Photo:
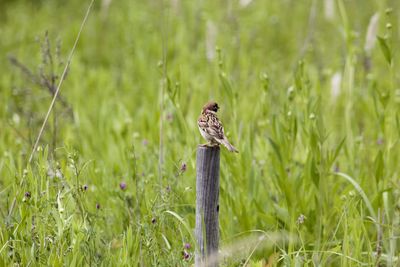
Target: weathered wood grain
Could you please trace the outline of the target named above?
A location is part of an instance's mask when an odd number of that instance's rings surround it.
[[[219,223],[218,215],[219,213],[219,182],[220,160],[220,147],[207,147],[199,146],[197,150],[196,173],[197,171],[196,184],[196,223],[195,234],[197,242],[197,246],[195,260],[195,267],[205,266],[210,267],[218,266]]]

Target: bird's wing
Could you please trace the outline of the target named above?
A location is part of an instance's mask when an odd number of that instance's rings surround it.
[[[202,114],[201,114],[199,118],[198,119],[198,126],[203,129],[208,128],[208,124],[207,117]]]
[[[201,121],[199,118],[199,126],[208,134],[216,139],[223,139],[224,137],[224,131],[222,123],[221,123],[217,117],[213,114],[208,113],[204,115],[206,116],[202,116]]]

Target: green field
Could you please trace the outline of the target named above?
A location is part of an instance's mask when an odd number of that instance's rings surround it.
[[[220,105],[219,115],[229,139],[239,150],[239,155],[221,148],[220,195],[220,266],[400,266],[400,61],[400,2],[396,0],[287,0],[193,1],[173,0],[127,1],[95,0],[86,22],[82,23],[91,1],[1,0],[0,9],[0,266],[193,266],[195,250],[196,154],[197,145],[203,142],[196,122],[204,103],[212,99]],[[73,54],[56,101],[31,161],[30,156],[58,84],[73,49]],[[82,24],[83,28],[76,49],[72,48]]]

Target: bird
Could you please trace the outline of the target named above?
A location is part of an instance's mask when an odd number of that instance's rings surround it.
[[[224,133],[224,129],[222,124],[218,118],[216,114],[219,108],[218,104],[214,101],[210,101],[203,106],[203,107],[200,115],[197,122],[198,124],[199,130],[202,136],[209,142],[202,146],[218,146],[221,144],[225,146],[230,152],[234,152],[238,153],[239,152],[228,140]]]

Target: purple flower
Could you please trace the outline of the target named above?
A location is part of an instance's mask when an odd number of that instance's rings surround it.
[[[185,249],[190,249],[191,247],[190,243],[185,243],[184,246]]]
[[[28,199],[31,198],[31,192],[27,191],[28,192],[25,192],[24,196],[26,196],[24,197]]]
[[[187,164],[186,163],[182,163],[181,167],[180,171],[181,169],[181,172],[185,172],[187,169]]]
[[[84,184],[86,185],[83,185],[83,190],[86,191],[88,190],[88,185]]]
[[[126,184],[125,182],[121,182],[120,185],[119,184],[121,190],[125,190],[127,185]]]
[[[145,146],[149,145],[148,144],[148,140],[147,139],[143,139],[142,144]]]
[[[101,207],[99,203],[96,203],[96,209],[100,209],[100,207]]]

